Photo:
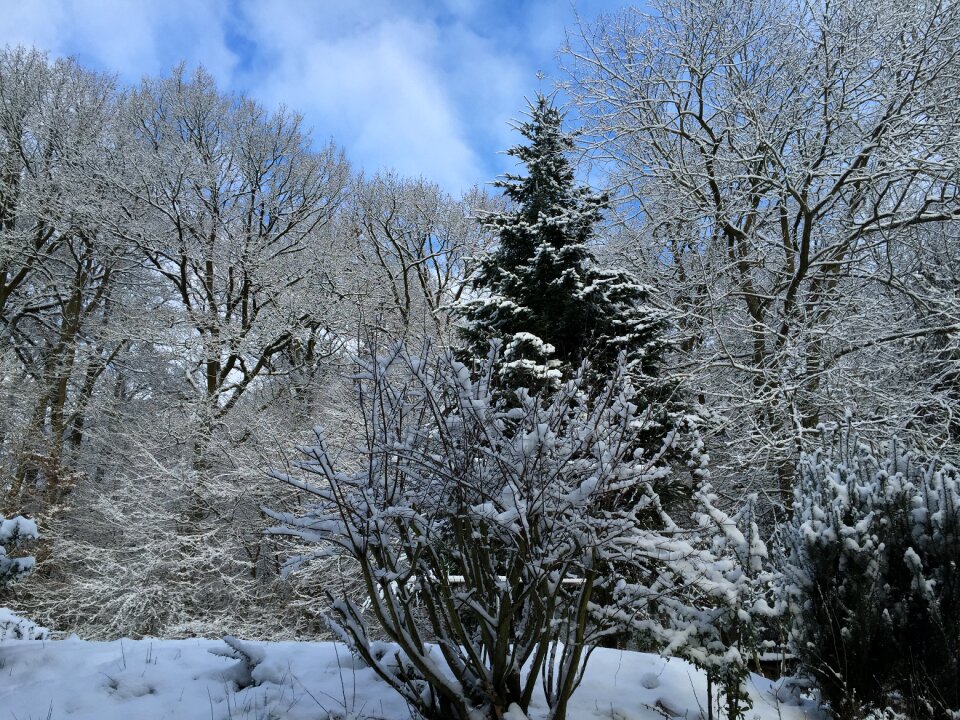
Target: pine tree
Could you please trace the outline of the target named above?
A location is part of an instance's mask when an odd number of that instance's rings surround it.
[[[564,115],[548,97],[538,94],[535,103],[529,103],[528,120],[515,126],[527,141],[506,151],[526,165],[527,175],[508,174],[496,183],[512,203],[510,210],[485,216],[482,222],[500,237],[497,251],[480,259],[472,278],[473,297],[459,305],[464,337],[473,356],[486,357],[491,339],[500,341],[503,364],[501,374],[507,386],[548,387],[571,376],[584,357],[589,356],[596,373],[606,375],[613,368],[621,351],[626,351],[629,373],[640,388],[656,376],[665,345],[666,317],[646,304],[651,291],[625,272],[600,268],[589,246],[608,198],[576,183],[569,155],[575,148],[573,136],[563,130]]]
[[[881,709],[890,705],[904,713],[903,717],[954,718],[960,714],[960,470],[936,457],[928,458],[892,439],[879,454],[856,437],[853,426],[835,434],[825,431],[822,448],[800,457],[792,518],[781,530],[786,547],[783,557],[782,592],[787,605],[791,645],[803,673],[814,679],[835,718],[862,718],[866,707]]]
[[[562,394],[564,386],[579,373],[582,362],[589,359],[589,369],[578,389],[588,395],[602,390],[624,356],[623,369],[634,391],[632,399],[645,413],[644,429],[630,436],[630,454],[678,465],[689,463],[690,479],[668,471],[652,480],[648,491],[657,497],[656,507],[675,507],[689,500],[693,487],[700,482],[691,453],[695,430],[679,413],[680,408],[670,398],[673,386],[658,376],[667,344],[667,317],[648,303],[652,291],[626,272],[601,267],[590,247],[608,199],[577,183],[569,156],[575,149],[574,137],[563,129],[564,115],[549,98],[539,94],[529,106],[527,120],[514,126],[527,141],[506,151],[525,165],[526,175],[507,174],[497,183],[511,204],[508,210],[483,216],[484,225],[499,236],[498,248],[480,259],[470,281],[474,293],[457,308],[468,354],[475,359],[474,367],[489,368],[490,341],[501,344],[493,395],[507,404],[522,407],[525,399],[514,391],[523,388],[542,399]],[[664,528],[664,520],[636,488],[603,499],[603,512],[619,512],[629,507],[649,530]],[[604,569],[606,577],[641,582],[634,565],[609,560]],[[602,604],[615,601],[619,580],[598,580],[594,602]],[[615,646],[626,642],[631,631],[606,634],[599,642]]]
[[[33,570],[35,563],[34,557],[25,557],[11,558],[7,552],[7,546],[14,550],[23,543],[38,539],[37,524],[32,520],[19,516],[7,518],[0,514],[0,588],[8,584],[20,579]]]
[[[8,518],[0,513],[0,643],[6,639],[27,639],[47,637],[48,631],[15,614],[3,605],[3,591],[5,586],[22,578],[35,568],[35,559],[29,556],[13,557],[8,556],[8,550],[15,551],[20,545],[38,539],[37,524],[32,520],[19,516]]]

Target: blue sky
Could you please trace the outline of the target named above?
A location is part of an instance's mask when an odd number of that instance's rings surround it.
[[[88,68],[116,73],[122,82],[135,83],[144,75],[162,75],[179,62],[207,67],[224,90],[243,93],[271,108],[283,104],[303,114],[317,141],[331,138],[344,147],[353,164],[370,172],[389,167],[404,175],[422,175],[455,194],[475,184],[487,182],[511,166],[512,161],[498,153],[517,141],[506,124],[522,112],[525,100],[559,74],[556,53],[577,13],[585,20],[618,9],[627,0],[489,0],[353,0],[0,0],[0,43],[33,45],[57,56],[74,56]]]

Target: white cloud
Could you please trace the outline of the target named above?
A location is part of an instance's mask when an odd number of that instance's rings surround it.
[[[371,171],[388,166],[405,175],[423,175],[455,193],[485,179],[484,163],[470,142],[468,123],[456,99],[459,76],[444,66],[445,43],[450,42],[443,29],[429,19],[399,16],[378,6],[345,14],[337,4],[323,13],[311,11],[309,5],[290,3],[268,7],[253,3],[246,8],[252,37],[264,52],[268,65],[252,83],[252,91],[268,105],[298,97],[296,105],[319,132],[330,132],[349,148],[349,155]]]
[[[74,55],[85,64],[93,63],[101,70],[116,73],[125,81],[137,81],[142,75],[164,73],[181,60],[193,65],[202,64],[223,82],[228,83],[237,59],[227,47],[224,32],[228,9],[227,0],[197,2],[193,0],[170,0],[160,3],[131,0],[0,0],[0,36],[6,43],[32,45],[58,56]]]
[[[76,55],[82,63],[116,74],[125,82],[136,82],[143,74],[160,75],[179,62],[204,65],[225,89],[250,95],[270,108],[282,104],[302,113],[320,143],[331,137],[346,148],[351,160],[369,171],[390,167],[405,175],[422,175],[455,192],[488,180],[512,164],[497,153],[517,141],[506,122],[524,111],[523,98],[537,89],[536,71],[552,69],[552,56],[562,39],[562,25],[571,15],[568,5],[545,0],[514,5],[478,0],[365,0],[164,0],[0,0],[0,36],[5,42],[31,44],[57,55]]]
[[[20,2],[13,0],[3,0],[0,4],[0,36],[5,44],[34,46],[54,52],[62,53],[62,35],[67,15],[66,9],[62,3],[54,3],[46,6],[40,3]]]

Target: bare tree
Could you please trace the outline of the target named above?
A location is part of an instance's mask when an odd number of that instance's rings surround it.
[[[455,200],[429,181],[402,179],[389,172],[367,179],[360,177],[355,181],[349,206],[350,231],[355,235],[357,259],[365,270],[357,274],[366,281],[367,313],[379,311],[390,324],[394,334],[433,337],[451,341],[451,320],[446,309],[460,298],[466,287],[466,264],[490,244],[491,238],[475,217],[493,206],[494,201],[476,189],[460,200]],[[370,307],[372,299],[380,307]]]
[[[12,483],[5,489],[8,501],[14,503],[42,486],[48,504],[56,501],[70,472],[64,457],[66,444],[76,452],[83,440],[88,406],[107,369],[125,350],[126,342],[113,323],[124,312],[112,303],[114,280],[130,266],[130,255],[105,228],[103,218],[111,204],[111,193],[97,178],[113,162],[115,102],[113,84],[67,61],[48,62],[44,54],[22,48],[0,52],[0,146],[4,168],[0,193],[0,333],[8,406],[4,421]]]
[[[820,422],[842,416],[845,406],[857,405],[861,414],[906,427],[913,417],[905,394],[894,390],[905,357],[888,351],[903,340],[954,337],[960,326],[955,304],[920,314],[910,310],[909,294],[920,291],[913,279],[933,257],[925,251],[906,253],[906,245],[945,233],[952,237],[960,212],[956,188],[960,174],[960,117],[955,100],[960,79],[960,9],[948,2],[725,0],[715,3],[663,0],[647,15],[633,8],[584,27],[565,49],[571,75],[568,87],[583,117],[595,157],[606,164],[630,222],[619,248],[624,256],[656,275],[681,315],[680,365],[689,375],[690,387],[729,418],[723,443],[735,468],[778,469],[783,491],[790,484],[793,460]]]
[[[303,400],[304,384],[322,380],[305,371],[338,350],[337,329],[329,327],[333,294],[327,229],[340,204],[347,179],[347,164],[332,146],[314,152],[295,115],[282,111],[272,115],[248,100],[221,95],[203,71],[188,79],[180,70],[168,78],[150,81],[118,98],[107,162],[83,164],[91,185],[110,200],[86,206],[92,223],[111,241],[122,264],[100,265],[89,273],[92,299],[102,277],[110,280],[93,321],[87,322],[84,348],[106,366],[85,415],[71,425],[66,437],[84,437],[84,449],[70,465],[76,479],[71,512],[46,535],[51,559],[26,587],[34,613],[93,635],[217,632],[226,622],[265,632],[281,614],[279,602],[265,602],[276,578],[258,508],[265,498],[245,481],[282,461],[281,446],[308,411],[288,412]],[[121,339],[125,351],[110,358],[106,339]],[[81,245],[66,237],[61,252]],[[73,371],[82,381],[91,362]]]
[[[332,145],[316,153],[311,150],[297,116],[282,110],[272,116],[251,101],[224,96],[217,91],[210,76],[201,70],[188,79],[181,68],[167,79],[145,82],[126,104],[127,121],[139,147],[129,155],[130,195],[124,230],[140,247],[149,265],[173,292],[166,307],[185,355],[191,358],[183,373],[197,393],[200,435],[195,449],[197,462],[202,465],[203,445],[217,421],[226,416],[258,378],[273,371],[273,361],[302,333],[322,324],[324,308],[319,297],[303,297],[304,286],[323,270],[311,248],[340,202],[348,171],[341,155]]]

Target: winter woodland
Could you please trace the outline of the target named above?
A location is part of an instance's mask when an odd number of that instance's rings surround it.
[[[428,718],[432,720],[611,717],[775,718],[815,712],[839,718],[960,718],[960,190],[960,6],[941,1],[662,0],[573,25],[561,53],[563,80],[518,106],[512,173],[455,198],[427,179],[357,171],[334,142],[319,142],[293,110],[272,111],[218,88],[210,74],[181,67],[133,86],[26,47],[0,50],[0,614],[0,689],[40,645],[80,653],[69,634],[84,638],[97,658],[123,637],[146,668],[186,652],[181,668],[202,668],[207,648],[237,663],[219,676],[231,691],[199,699],[198,717]],[[589,706],[582,693],[596,691],[619,651],[637,663],[635,699],[670,679],[677,692],[644,700],[647,715]],[[336,673],[340,710],[294,708],[293,698],[314,697],[283,665],[314,676]],[[129,699],[155,695],[130,678],[125,654],[111,693]],[[348,704],[344,676],[371,694]],[[108,717],[76,700],[77,717]],[[342,642],[303,650],[289,640]]]

